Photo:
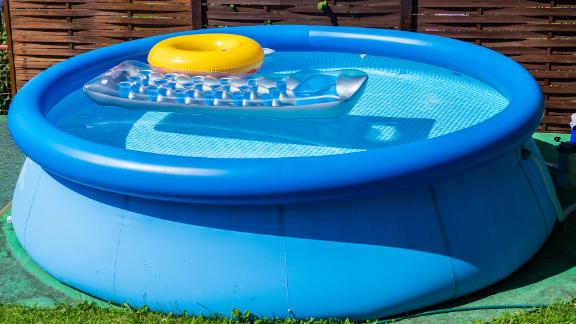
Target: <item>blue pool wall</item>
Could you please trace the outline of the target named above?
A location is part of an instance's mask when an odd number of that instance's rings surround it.
[[[485,163],[494,156],[502,154],[521,144],[536,127],[543,113],[543,97],[536,82],[525,69],[513,61],[493,51],[459,41],[427,35],[374,29],[296,26],[255,26],[247,27],[197,31],[147,38],[100,49],[72,58],[49,69],[26,84],[14,101],[10,110],[9,127],[15,142],[28,156],[48,170],[65,178],[101,189],[158,199],[212,203],[246,204],[327,199],[350,192],[359,194],[424,184],[446,176],[454,172]],[[178,34],[216,32],[234,32],[252,37],[264,46],[284,50],[315,50],[364,51],[369,54],[383,55],[434,64],[470,75],[494,87],[510,100],[510,105],[488,121],[460,131],[427,141],[422,141],[385,149],[331,156],[285,159],[208,159],[167,156],[127,150],[97,144],[74,136],[54,127],[45,118],[46,111],[69,93],[79,88],[88,80],[124,60],[142,58],[157,41]],[[362,168],[350,168],[349,165],[362,165]],[[36,134],[44,134],[40,140]]]
[[[62,282],[100,298],[118,303],[127,302],[136,307],[146,305],[158,311],[229,315],[233,308],[250,311],[258,316],[375,318],[409,311],[468,294],[505,278],[529,259],[545,241],[555,224],[557,201],[545,189],[551,179],[543,176],[537,150],[531,139],[522,146],[482,166],[429,185],[355,198],[310,202],[262,205],[211,205],[158,201],[104,191],[80,185],[46,172],[31,160],[26,161],[14,197],[14,228],[20,242],[38,264]],[[534,157],[523,157],[522,150],[530,149]]]

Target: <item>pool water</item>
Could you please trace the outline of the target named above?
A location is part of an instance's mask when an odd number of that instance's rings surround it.
[[[352,68],[362,70],[369,75],[365,90],[355,107],[346,115],[336,119],[311,119],[289,120],[220,116],[198,115],[187,113],[145,112],[95,104],[79,89],[71,93],[52,108],[47,115],[48,120],[62,130],[91,141],[126,149],[168,155],[213,158],[272,158],[299,157],[344,154],[394,146],[437,137],[467,128],[493,117],[508,106],[508,100],[494,88],[478,80],[444,68],[416,62],[373,55],[327,52],[277,52],[267,57],[260,71],[264,73],[275,72],[286,72],[310,69],[331,69]]]

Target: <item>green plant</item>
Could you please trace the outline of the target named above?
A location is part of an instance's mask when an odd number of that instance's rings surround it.
[[[317,4],[317,6],[318,10],[323,11],[327,10],[330,7],[329,0],[320,0]]]
[[[11,101],[10,90],[10,73],[8,61],[8,55],[7,51],[0,51],[0,114],[6,114]],[[0,26],[0,44],[6,44],[6,34],[3,28]]]

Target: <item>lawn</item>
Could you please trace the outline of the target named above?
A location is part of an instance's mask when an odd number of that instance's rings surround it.
[[[178,316],[171,314],[162,314],[149,311],[145,309],[133,309],[126,307],[103,308],[92,304],[83,303],[76,305],[61,305],[51,309],[46,309],[15,305],[0,305],[0,323],[200,323],[213,324],[238,323],[253,323],[257,324],[276,323],[298,324],[303,323],[316,323],[320,324],[337,323],[350,323],[350,321],[340,320],[319,320],[311,319],[303,321],[291,320],[279,320],[257,319],[247,313],[235,312],[229,320],[223,317],[196,317],[184,315]],[[504,313],[491,323],[576,323],[576,299],[566,303],[560,303],[544,308],[522,311],[518,313]]]
[[[517,314],[505,313],[491,322],[493,323],[567,323],[576,323],[576,298],[571,301],[572,302],[555,304],[551,306],[529,311],[523,311]]]

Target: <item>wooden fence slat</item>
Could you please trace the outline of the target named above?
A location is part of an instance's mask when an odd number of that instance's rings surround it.
[[[401,0],[400,5],[401,6],[400,11],[400,29],[403,30],[408,31],[412,30],[413,26],[413,1],[411,0]]]

